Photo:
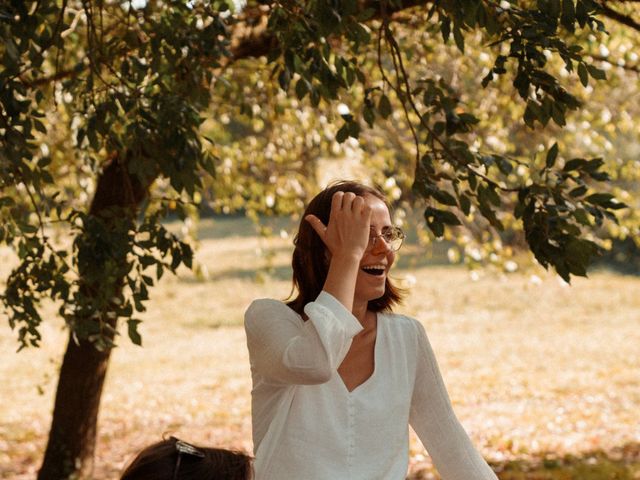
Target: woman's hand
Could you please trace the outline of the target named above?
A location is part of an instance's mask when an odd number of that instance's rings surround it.
[[[371,208],[366,203],[364,198],[353,193],[338,191],[333,195],[329,222],[326,227],[319,218],[314,215],[309,215],[305,218],[320,237],[333,257],[355,257],[359,261],[362,257],[368,244],[370,233]]]

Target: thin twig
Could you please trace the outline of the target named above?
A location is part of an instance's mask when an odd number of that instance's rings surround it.
[[[58,71],[60,54],[62,50],[62,45],[63,39],[62,34],[58,35],[57,34],[62,22],[63,17],[67,6],[68,0],[64,0],[63,3],[57,25],[56,26],[54,36],[57,35],[58,37],[57,45],[57,49],[54,64],[54,72],[57,73]],[[54,86],[55,89],[55,83]]]
[[[49,242],[48,238],[45,233],[44,228],[44,223],[43,218],[35,198],[29,187],[28,182],[22,181],[23,184],[32,204],[37,217],[41,233],[42,241],[43,245],[49,249],[52,253],[58,257],[67,268],[68,270],[73,272],[77,275],[78,273],[74,268],[67,263],[67,259],[60,254]]]
[[[414,141],[416,149],[416,168],[418,168],[420,157],[420,142],[412,122],[409,116],[409,113],[402,98],[402,94],[399,90],[399,86],[394,86],[391,81],[387,76],[382,66],[381,56],[382,56],[381,48],[382,40],[382,33],[386,20],[383,19],[383,23],[380,27],[378,34],[378,67],[383,77],[383,81],[391,87],[401,101],[406,119],[411,131]],[[394,63],[394,68],[396,68],[396,61],[392,54],[392,59]],[[396,77],[398,84],[400,80],[398,75],[396,73]]]
[[[409,103],[413,110],[420,120],[422,126],[429,132],[431,136],[450,157],[456,159],[460,165],[475,175],[481,178],[487,183],[505,192],[518,192],[521,188],[509,188],[501,185],[484,174],[476,170],[466,163],[460,160],[457,156],[433,130],[419,110],[414,102],[410,92],[410,87],[408,81],[408,76],[402,60],[400,47],[390,30],[386,32],[385,38],[393,52],[394,50],[397,57],[399,69],[395,71],[397,75],[402,75],[407,91],[406,101]]]

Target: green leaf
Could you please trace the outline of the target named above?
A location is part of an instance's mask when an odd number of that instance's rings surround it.
[[[45,134],[47,133],[47,129],[45,125],[40,121],[34,118],[33,119],[33,124],[35,128],[35,129],[41,133]]]
[[[461,223],[457,216],[452,212],[448,211],[442,211],[440,215],[440,218],[442,222],[448,225],[456,226],[461,225]]]
[[[336,135],[336,141],[339,143],[343,143],[349,136],[349,131],[348,124],[345,123],[338,131]]]
[[[369,105],[365,105],[363,111],[363,117],[364,119],[370,127],[374,127],[373,126],[375,119],[375,115],[374,108],[373,108]]]
[[[283,68],[280,72],[278,76],[278,81],[280,86],[282,90],[288,90],[289,85],[291,77],[289,71],[285,68]]]
[[[424,216],[428,223],[433,222],[445,224],[454,226],[461,225],[461,223],[457,216],[453,213],[447,210],[435,209],[437,208],[429,207],[425,209]]]
[[[2,196],[4,197],[0,197],[0,208],[5,207],[10,207],[15,205],[15,201],[12,197],[8,196]]]
[[[434,190],[433,194],[432,194],[435,199],[440,203],[444,205],[451,206],[457,206],[457,202],[454,196],[448,192],[444,190]]]
[[[172,257],[171,268],[174,272],[178,267],[182,261],[182,256],[181,252],[179,248],[175,248],[173,249],[172,250]]]
[[[40,173],[41,181],[47,184],[54,184],[54,180],[53,177],[48,170],[41,170]]]
[[[586,201],[593,204],[602,205],[606,204],[615,198],[614,195],[607,193],[594,193],[585,198]]]
[[[141,346],[142,344],[142,340],[141,336],[138,331],[138,326],[141,322],[141,320],[133,319],[128,319],[127,321],[128,331],[128,335],[132,342],[136,345]]]
[[[492,204],[495,206],[501,206],[501,201],[500,197],[493,186],[487,186],[481,185],[478,189],[478,198],[481,204]]]
[[[502,156],[494,155],[494,158],[499,169],[504,175],[509,175],[513,170],[513,166],[511,162],[503,157]]]
[[[348,132],[350,137],[357,138],[359,137],[360,129],[360,125],[356,122],[352,120],[350,120],[347,124],[348,128]]]
[[[473,173],[470,172],[468,175],[468,182],[470,187],[472,191],[475,191],[478,185],[478,181],[477,176]]]
[[[192,269],[193,265],[193,251],[190,245],[186,244],[188,243],[181,242],[180,247],[182,255],[182,262],[187,268]]]
[[[574,31],[575,15],[575,5],[573,0],[562,0],[562,7],[561,22],[563,26],[572,32]]]
[[[460,207],[464,214],[467,216],[469,215],[471,206],[471,202],[468,196],[464,195],[460,195],[459,199]]]
[[[29,224],[23,223],[19,223],[18,225],[21,231],[25,234],[31,234],[35,233],[39,230],[36,226]]]
[[[558,146],[557,142],[553,144],[553,145],[549,150],[546,157],[546,162],[545,164],[547,169],[552,168],[555,164],[558,154]]]
[[[156,265],[156,276],[157,280],[160,280],[162,278],[164,271],[164,267],[162,263],[158,262]]]
[[[583,86],[586,87],[588,86],[588,72],[587,68],[584,63],[579,63],[577,69],[579,78]]]
[[[454,26],[453,33],[455,43],[460,52],[464,53],[465,44],[464,41],[464,37],[462,33],[460,28],[458,26]]]
[[[448,42],[450,36],[451,30],[451,23],[449,19],[445,17],[442,21],[441,24],[441,32],[444,43]]]
[[[378,111],[382,117],[382,118],[386,119],[387,118],[391,115],[392,111],[392,109],[391,104],[387,95],[383,94],[382,94],[379,100],[378,107]]]
[[[579,208],[572,212],[573,215],[576,220],[581,224],[585,226],[589,226],[592,225],[587,212],[585,209]]]
[[[587,65],[587,69],[589,73],[594,79],[599,80],[606,80],[606,74],[604,70],[599,69],[596,67],[592,65]]]
[[[594,193],[585,198],[585,201],[593,205],[597,205],[604,208],[616,210],[626,208],[629,206],[621,202],[618,202],[614,195],[607,193]]]
[[[551,116],[554,121],[558,126],[562,127],[566,125],[565,114],[561,103],[556,102],[551,103]]]
[[[302,78],[300,78],[297,82],[295,87],[295,91],[296,95],[299,100],[303,99],[308,92],[309,92],[309,89],[307,83],[308,83],[306,79]]]
[[[587,162],[586,160],[581,158],[576,158],[570,160],[566,162],[563,168],[564,173],[565,172],[569,172],[575,170],[579,170],[588,163]]]
[[[523,115],[523,119],[525,123],[525,125],[533,129],[535,125],[536,116],[532,107],[531,106],[531,101],[529,101],[526,106],[525,111]]]
[[[357,13],[356,18],[359,22],[364,22],[372,18],[377,12],[377,10],[372,8],[367,8]]]
[[[582,196],[587,192],[587,188],[584,184],[580,186],[573,189],[569,192],[569,195],[574,198]]]

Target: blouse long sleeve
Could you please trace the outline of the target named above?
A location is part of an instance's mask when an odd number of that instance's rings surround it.
[[[417,365],[416,376],[410,411],[410,423],[426,448],[443,480],[498,480],[495,474],[475,448],[455,415],[432,349],[422,325],[417,323]]]
[[[304,311],[309,319],[305,322],[285,304],[277,300],[263,299],[254,301],[245,314],[245,327],[252,368],[270,382],[282,384],[317,384],[327,382],[337,369],[349,350],[352,339],[363,328],[356,319],[338,300],[323,290],[314,302],[307,304]]]

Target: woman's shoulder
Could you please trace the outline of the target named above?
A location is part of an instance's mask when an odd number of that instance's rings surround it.
[[[280,300],[269,298],[254,299],[245,312],[245,324],[257,321],[265,321],[269,319],[287,319],[291,321],[297,321],[301,317],[284,302]]]
[[[247,312],[252,311],[258,310],[258,311],[266,309],[288,307],[283,301],[271,298],[260,298],[252,301],[248,308],[247,307]]]
[[[398,332],[411,335],[415,335],[417,331],[424,330],[424,326],[416,319],[410,316],[403,314],[392,312],[384,312],[381,317],[385,320],[388,327]]]
[[[395,345],[402,345],[405,351],[414,353],[427,350],[430,350],[430,344],[425,327],[420,321],[408,315],[393,313],[385,313],[383,316],[384,321],[383,325],[386,325],[386,330],[387,334]]]

